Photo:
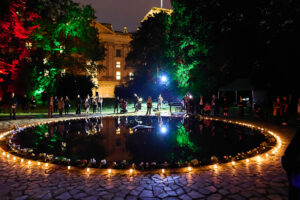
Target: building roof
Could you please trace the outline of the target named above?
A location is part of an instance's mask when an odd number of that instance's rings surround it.
[[[173,10],[169,9],[154,7],[145,15],[145,16],[141,22],[145,21],[146,20],[150,17],[152,17],[156,14],[161,13],[159,12],[164,12],[170,15],[172,14]]]

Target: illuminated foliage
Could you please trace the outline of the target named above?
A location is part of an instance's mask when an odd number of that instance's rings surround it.
[[[25,60],[30,54],[29,50],[26,46],[26,42],[31,33],[39,27],[39,25],[31,25],[31,23],[40,17],[37,14],[26,9],[26,5],[27,1],[19,0],[12,0],[8,1],[4,1],[6,6],[4,6],[5,10],[1,13],[0,26],[0,81],[3,90],[7,89],[2,85],[7,85],[11,83],[11,80],[16,80],[20,66],[24,66]],[[4,83],[4,79],[7,81]]]
[[[189,133],[186,131],[185,127],[181,124],[180,123],[178,130],[177,128],[176,140],[179,146],[182,147],[186,147],[195,152],[195,150],[196,152],[198,147],[191,141],[189,137]]]
[[[67,73],[86,73],[87,70],[92,73],[101,70],[103,66],[98,63],[104,58],[105,52],[104,45],[99,43],[98,31],[95,26],[95,19],[94,10],[89,6],[82,6],[82,7],[70,0],[57,0],[53,1],[41,0],[33,0],[29,6],[34,11],[38,13],[41,17],[38,21],[40,27],[36,33],[31,37],[34,47],[34,51],[32,55],[32,77],[38,76],[38,78],[32,79],[29,85],[33,85],[33,87],[29,89],[29,93],[40,98],[42,92],[46,90],[53,94],[55,91],[54,85],[56,80],[61,73],[62,70],[66,70]],[[87,62],[91,63],[88,66]]]

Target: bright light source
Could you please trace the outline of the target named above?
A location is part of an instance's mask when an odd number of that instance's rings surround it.
[[[90,172],[90,168],[87,168],[87,172]]]
[[[162,169],[162,173],[165,173],[165,171],[166,170]]]
[[[165,134],[167,131],[167,127],[166,126],[162,126],[160,129],[161,133]]]
[[[111,169],[108,169],[108,173],[110,174],[111,173]]]
[[[232,161],[232,165],[235,165],[235,161]]]
[[[217,169],[218,166],[216,165],[218,164],[214,164],[214,169]]]
[[[160,78],[162,83],[166,83],[168,79],[166,75],[162,75],[161,78]]]
[[[133,169],[130,169],[129,172],[132,173],[133,173]]]
[[[246,159],[246,162],[249,163],[249,159]]]
[[[188,171],[191,172],[192,170],[192,168],[190,167],[188,167]]]
[[[67,170],[70,170],[70,166],[66,167],[69,169]]]
[[[40,165],[40,162],[36,163],[39,165]]]

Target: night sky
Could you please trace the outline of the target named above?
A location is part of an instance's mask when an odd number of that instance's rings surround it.
[[[131,32],[135,31],[140,26],[140,22],[148,11],[153,7],[160,7],[160,0],[75,0],[73,1],[78,2],[84,5],[89,4],[96,10],[97,21],[104,23],[112,23],[114,30],[123,30],[123,26],[127,26],[128,31]],[[164,8],[172,9],[171,5],[170,0],[164,0]]]

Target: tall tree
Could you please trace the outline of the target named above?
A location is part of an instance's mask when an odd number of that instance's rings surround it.
[[[89,6],[80,6],[71,0],[55,0],[51,1],[45,0],[33,0],[29,6],[33,10],[39,14],[41,18],[38,22],[40,26],[39,30],[31,38],[33,46],[32,51],[32,67],[31,76],[36,78],[28,84],[34,86],[29,92],[33,95],[39,95],[45,90],[54,93],[54,84],[56,77],[60,75],[63,68],[68,73],[87,73],[94,74],[103,68],[98,62],[104,59],[105,51],[104,45],[100,43],[97,29],[95,26],[95,18],[94,10]]]
[[[173,63],[174,71],[174,76],[177,80],[178,86],[183,92],[191,91],[197,94],[206,94],[215,92],[218,86],[232,81],[233,79],[247,77],[262,87],[271,90],[274,86],[277,91],[284,90],[297,86],[295,74],[296,70],[295,66],[299,65],[297,46],[299,46],[299,25],[299,17],[300,7],[298,1],[265,0],[260,1],[256,0],[239,1],[233,0],[224,1],[220,0],[213,1],[205,0],[192,0],[188,1],[176,0],[172,0],[174,11],[172,18],[170,42],[170,50],[175,60]]]
[[[0,81],[2,90],[6,90],[8,86],[11,85],[13,81],[17,79],[18,71],[20,67],[25,65],[26,59],[29,55],[29,51],[26,45],[26,41],[30,35],[40,25],[31,25],[32,22],[37,20],[36,19],[40,17],[35,13],[26,9],[26,5],[27,1],[19,0],[11,0],[7,1],[3,1],[1,6],[0,31],[1,32],[0,39]],[[15,90],[12,87],[11,90]]]
[[[126,87],[131,88],[130,91],[139,93],[139,94],[144,96],[151,95],[157,95],[153,92],[158,89],[155,87],[157,76],[168,68],[168,59],[165,54],[168,48],[170,19],[170,15],[165,12],[161,12],[150,17],[146,20],[142,22],[137,32],[133,33],[132,37],[131,46],[131,50],[128,55],[126,59],[126,64],[131,67],[135,68],[135,75],[134,79],[128,82]]]

